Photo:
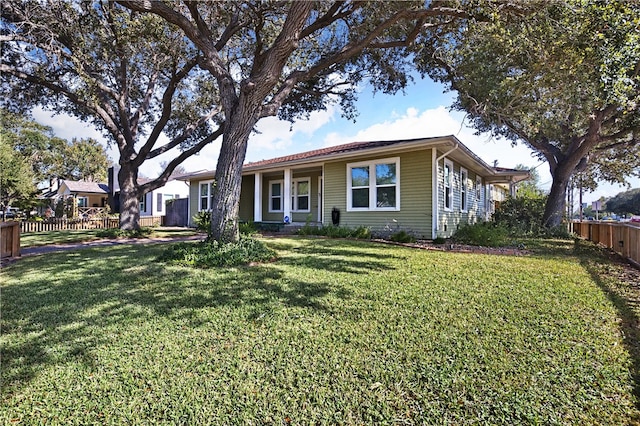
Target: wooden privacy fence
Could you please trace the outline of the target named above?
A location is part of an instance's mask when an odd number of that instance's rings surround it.
[[[571,224],[573,233],[600,245],[610,248],[624,257],[630,260],[637,265],[640,265],[640,224],[636,225],[629,223],[584,221],[582,222],[574,222]]]
[[[18,222],[9,221],[11,222],[0,222],[0,258],[9,257],[15,257],[20,255],[20,226]]]
[[[92,218],[80,220],[58,220],[47,222],[38,222],[26,221],[20,222],[20,229],[22,233],[32,233],[52,231],[73,230],[83,230],[98,229],[119,228],[119,218]],[[141,226],[145,227],[162,225],[163,217],[159,216],[151,216],[147,217],[141,217],[139,222]]]

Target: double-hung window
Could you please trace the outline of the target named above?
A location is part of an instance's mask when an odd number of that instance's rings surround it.
[[[80,207],[88,207],[88,197],[77,197],[77,206]]]
[[[271,181],[269,187],[269,212],[282,212],[284,207],[283,204],[283,186],[284,184],[282,180],[276,181]]]
[[[399,158],[394,158],[365,162],[347,164],[347,211],[372,211],[379,210],[396,211],[400,209],[400,201]]]
[[[300,178],[292,179],[292,187],[291,191],[292,203],[291,202],[292,211],[297,212],[310,212],[310,178]]]
[[[453,163],[450,161],[445,159],[443,173],[444,171],[444,210],[451,210],[453,205]]]
[[[139,198],[139,211],[142,212],[146,212],[147,200],[146,202],[147,196],[148,195],[144,194]]]
[[[479,176],[477,176],[476,179],[476,201],[480,202],[481,201],[482,193],[482,178]]]
[[[460,173],[460,210],[465,213],[468,209],[467,203],[468,183],[468,170],[461,168]]]
[[[214,185],[212,180],[208,182],[201,182],[199,188],[199,211],[207,211],[211,210],[212,206],[213,191]]]

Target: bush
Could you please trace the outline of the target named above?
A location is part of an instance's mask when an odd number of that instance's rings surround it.
[[[153,228],[149,227],[142,227],[137,230],[123,230],[118,228],[114,228],[102,229],[96,232],[96,236],[103,238],[145,238],[150,236],[153,232]]]
[[[437,237],[433,240],[433,244],[444,244],[446,243],[446,239],[443,237]]]
[[[452,240],[457,243],[481,246],[496,247],[508,245],[509,242],[507,230],[503,227],[489,222],[484,222],[471,225],[464,225],[459,228],[452,237]]]
[[[416,241],[415,237],[403,230],[400,231],[395,233],[390,236],[390,240],[394,242],[403,243],[412,243]]]
[[[493,215],[493,221],[499,226],[507,229],[510,234],[516,236],[541,236],[546,234],[548,230],[542,226],[542,220],[546,201],[546,197],[522,197],[510,198],[501,203]]]
[[[257,233],[257,229],[254,223],[252,222],[240,222],[239,225],[239,233],[242,235],[253,235]]]
[[[252,237],[242,235],[239,241],[230,243],[221,244],[217,241],[213,240],[209,240],[197,243],[180,243],[171,245],[159,259],[174,264],[201,268],[222,267],[227,267],[245,265],[254,262],[264,262],[272,260],[276,257],[276,252],[269,248],[261,241]]]
[[[362,226],[355,228],[351,228],[332,225],[322,226],[324,227],[311,226],[307,224],[300,229],[297,233],[299,235],[313,235],[326,236],[330,238],[344,238],[367,239],[371,239],[371,231],[368,227]]]
[[[211,227],[211,211],[201,211],[193,216],[193,221],[196,226],[196,229],[199,231],[208,233]]]

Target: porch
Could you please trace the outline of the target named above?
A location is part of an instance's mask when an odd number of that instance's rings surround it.
[[[240,220],[250,221],[275,232],[289,232],[299,229],[306,224],[320,226],[323,221],[323,167],[319,165],[314,167],[306,167],[298,169],[290,168],[263,172],[259,171],[243,176],[242,188],[240,200]]]

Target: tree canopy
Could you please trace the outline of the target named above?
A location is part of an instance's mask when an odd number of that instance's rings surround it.
[[[186,41],[183,35],[154,15],[136,13],[109,1],[72,1],[8,0],[3,3],[1,33],[3,48],[1,65],[4,106],[15,111],[25,111],[38,104],[51,111],[65,113],[94,124],[119,149],[121,225],[124,229],[139,227],[139,195],[164,185],[176,166],[219,136],[218,126],[222,119],[217,104],[210,99],[216,92],[207,74],[199,73],[197,66],[202,57],[198,49]],[[166,168],[159,177],[142,184],[138,182],[138,171],[143,162],[168,152],[173,148],[180,148],[181,152],[169,160]]]
[[[616,1],[567,1],[521,3],[517,12],[506,19],[499,9],[485,15],[487,19],[467,26],[460,26],[453,32],[433,34],[419,46],[417,60],[420,69],[457,92],[456,108],[467,112],[478,131],[489,131],[517,143],[523,142],[548,163],[553,180],[544,215],[544,224],[551,227],[560,223],[564,209],[567,186],[570,179],[576,172],[583,172],[590,180],[624,181],[625,177],[640,173],[640,6],[637,2]]]
[[[200,65],[213,78],[216,98],[214,104],[219,107],[224,118],[222,146],[216,168],[216,186],[213,198],[211,236],[221,241],[238,239],[238,207],[242,167],[250,134],[260,119],[276,115],[289,120],[307,116],[311,111],[323,109],[330,103],[339,103],[344,114],[351,117],[355,114],[354,103],[359,85],[367,81],[376,90],[393,93],[404,88],[410,80],[410,73],[413,67],[408,49],[420,34],[465,18],[469,15],[457,2],[389,2],[281,2],[277,1],[179,2],[120,0],[119,3],[133,10],[158,16],[179,29],[204,56]]]
[[[626,215],[630,214],[635,215],[640,215],[640,188],[639,188],[628,191],[622,192],[611,198],[606,200],[606,210],[615,213],[622,215]]]
[[[1,202],[3,206],[19,206],[26,208],[35,205],[39,185],[59,179],[65,179],[104,182],[106,178],[106,171],[108,164],[108,157],[104,146],[92,139],[74,139],[70,141],[54,136],[51,128],[40,124],[19,114],[13,114],[7,111],[0,111],[0,145],[1,149],[0,172]]]

